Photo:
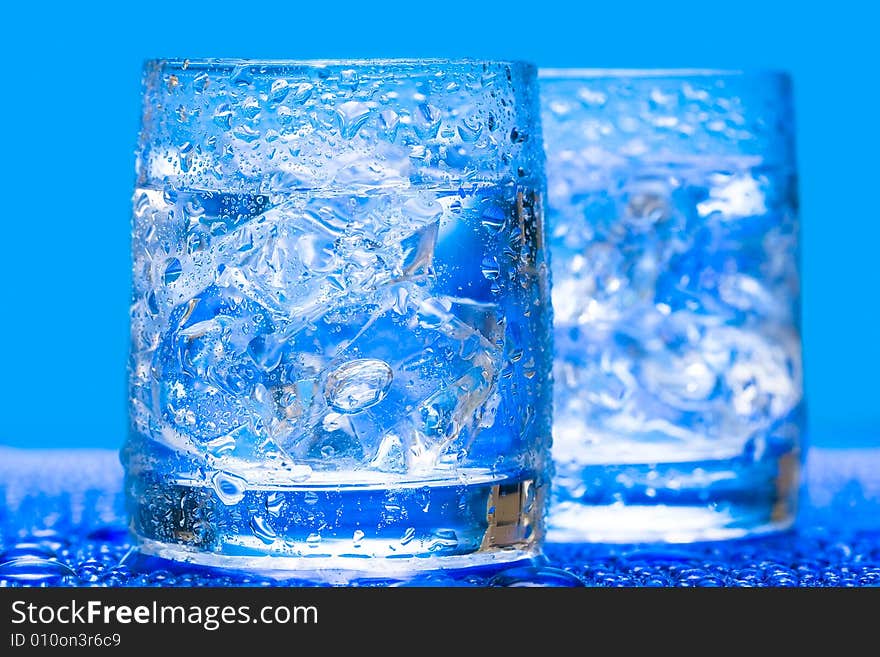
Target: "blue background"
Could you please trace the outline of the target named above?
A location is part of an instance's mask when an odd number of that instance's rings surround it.
[[[877,327],[880,275],[876,252],[880,237],[880,199],[876,17],[858,3],[839,0],[821,12],[802,4],[761,1],[693,2],[430,2],[180,2],[114,3],[110,7],[64,6],[32,2],[5,9],[0,28],[0,135],[2,320],[0,324],[0,443],[24,446],[119,446],[127,429],[125,382],[128,330],[129,272],[129,210],[139,113],[141,60],[154,57],[332,58],[337,57],[460,57],[528,59],[542,66],[782,68],[793,72],[796,89],[803,230],[803,317],[811,439],[814,444],[880,444],[880,406],[877,402],[880,343]]]

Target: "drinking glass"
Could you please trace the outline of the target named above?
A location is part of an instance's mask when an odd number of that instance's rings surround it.
[[[562,541],[688,541],[742,536],[786,528],[794,520],[804,414],[799,309],[798,230],[792,96],[789,76],[778,72],[542,70],[542,117],[547,156],[548,220],[551,237],[555,339],[553,453],[556,471],[548,538]]]
[[[512,561],[533,554],[541,539],[550,435],[550,304],[541,206],[544,182],[536,71],[525,63],[423,60],[329,61],[161,60],[146,63],[133,211],[133,301],[131,309],[130,434],[122,453],[132,527],[142,552],[207,565],[271,571],[341,569],[378,573]]]

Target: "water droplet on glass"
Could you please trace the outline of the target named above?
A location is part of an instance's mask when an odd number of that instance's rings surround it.
[[[251,119],[255,118],[260,111],[260,105],[258,100],[252,96],[245,99],[240,105],[242,114]]]
[[[198,94],[204,92],[210,84],[210,79],[207,73],[202,72],[193,78],[193,87],[194,91]]]
[[[261,132],[247,125],[242,125],[235,128],[232,133],[236,137],[246,142],[253,142],[260,138]]]
[[[320,544],[322,539],[319,533],[310,533],[306,539],[306,543],[309,548],[317,548]]]
[[[360,81],[358,73],[355,69],[347,69],[340,72],[340,81],[339,86],[346,89],[353,90],[357,88]]]
[[[433,532],[432,538],[427,548],[431,552],[444,551],[452,549],[458,546],[459,541],[456,532],[452,529],[438,529]]]
[[[233,505],[239,503],[244,496],[247,486],[247,480],[242,477],[223,471],[219,471],[214,476],[212,480],[213,486],[221,502],[227,505]]]
[[[178,147],[178,157],[181,171],[186,172],[190,169],[192,162],[194,151],[192,143],[188,141]]]
[[[265,506],[268,513],[277,518],[281,513],[284,503],[284,497],[277,492],[273,492],[268,494],[265,501]]]
[[[481,224],[492,231],[500,231],[504,226],[506,219],[506,214],[503,208],[498,205],[492,204],[488,204],[483,210],[481,217]]]
[[[304,81],[294,87],[293,94],[291,98],[294,102],[301,103],[305,102],[312,95],[313,89],[313,85]]]
[[[154,291],[150,291],[147,295],[146,299],[148,311],[153,315],[158,315],[159,312],[159,308],[155,293]]]
[[[483,259],[481,269],[483,276],[488,280],[496,280],[500,274],[500,268],[496,258],[494,256],[490,256]]]
[[[250,524],[253,534],[263,542],[267,544],[273,543],[278,536],[265,519],[261,516],[256,515],[251,517]]]
[[[269,101],[272,103],[279,103],[283,101],[290,91],[290,87],[286,79],[276,79],[271,86],[269,96]]]
[[[222,128],[227,129],[231,128],[231,122],[233,113],[232,112],[229,105],[224,103],[218,106],[214,112],[213,117],[212,117],[215,124]]]
[[[359,547],[365,535],[363,531],[358,529],[353,532],[352,542],[354,547]]]
[[[175,258],[170,258],[165,262],[164,281],[166,285],[170,284],[177,280],[182,275],[182,267],[179,259]]]
[[[400,541],[401,545],[406,545],[412,541],[415,537],[416,531],[414,527],[410,527],[405,530],[405,534],[401,537]]]
[[[319,501],[319,497],[317,493],[313,491],[307,491],[304,496],[304,502],[309,505],[315,505]]]
[[[461,139],[466,142],[474,142],[482,135],[483,126],[477,119],[467,118],[462,120],[458,127],[458,133]]]
[[[325,386],[324,395],[328,404],[341,413],[355,413],[375,405],[384,399],[392,382],[393,374],[391,367],[384,361],[376,359],[356,359],[342,364],[329,375]]]
[[[396,130],[400,121],[399,115],[393,110],[387,109],[380,113],[380,118],[381,126],[386,133],[393,134]]]
[[[339,128],[341,133],[344,138],[349,139],[353,138],[369,117],[370,113],[370,107],[365,103],[354,101],[348,101],[340,105],[337,109],[337,113],[339,120]]]

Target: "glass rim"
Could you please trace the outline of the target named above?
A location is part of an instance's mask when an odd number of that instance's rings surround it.
[[[625,79],[641,79],[732,78],[740,79],[755,78],[774,78],[782,80],[791,80],[791,74],[788,70],[771,68],[741,69],[693,68],[618,68],[542,67],[538,69],[538,80],[581,80],[618,78]]]
[[[512,68],[526,70],[537,70],[537,66],[531,62],[519,60],[465,58],[378,58],[304,59],[238,58],[149,58],[144,61],[144,66],[183,71],[191,69],[200,70],[246,66],[265,68],[267,73],[273,70],[296,69],[314,69],[341,68],[372,69],[376,68],[409,69],[420,66],[427,68],[488,66],[495,67],[508,66]]]

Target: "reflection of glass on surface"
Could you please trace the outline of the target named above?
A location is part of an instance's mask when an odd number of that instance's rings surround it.
[[[316,63],[220,61],[148,63],[134,208],[130,438],[123,452],[134,529],[145,551],[210,564],[265,568],[411,569],[434,562],[405,558],[481,554],[477,560],[511,560],[533,551],[542,533],[544,455],[549,443],[549,303],[541,224],[542,158],[533,67],[514,63],[385,61]],[[365,562],[361,556],[396,558]]]
[[[554,454],[556,474],[549,526],[551,539],[628,541],[657,540],[681,541],[738,536],[789,526],[794,514],[803,412],[801,349],[799,326],[798,226],[790,81],[784,74],[745,74],[703,71],[561,71],[542,71],[542,117],[547,155],[549,225],[551,232],[555,339]]]

